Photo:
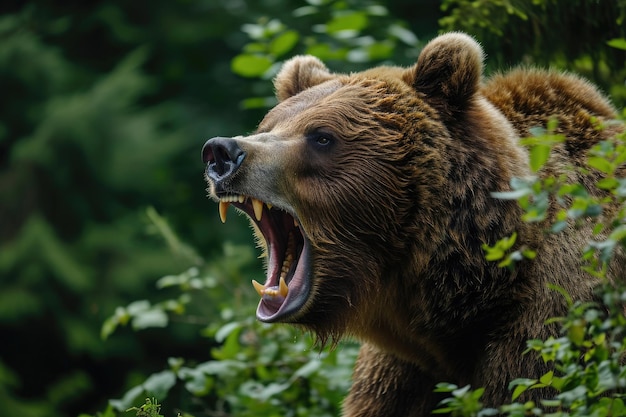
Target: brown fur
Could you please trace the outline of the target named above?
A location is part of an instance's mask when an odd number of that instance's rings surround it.
[[[355,368],[353,386],[344,406],[344,416],[427,416],[439,400],[432,391],[438,381],[486,387],[484,402],[493,406],[511,399],[506,384],[515,377],[538,377],[547,369],[533,357],[521,355],[527,340],[556,334],[556,325],[545,325],[545,320],[565,313],[567,304],[546,286],[549,282],[562,286],[575,299],[591,299],[595,281],[579,269],[580,250],[591,236],[589,228],[570,228],[558,236],[546,234],[539,226],[520,222],[521,211],[516,202],[494,199],[490,192],[510,190],[510,178],[530,176],[527,152],[517,143],[534,126],[545,126],[550,117],[558,118],[558,132],[567,136],[567,142],[556,147],[543,172],[591,184],[595,179],[581,176],[578,171],[589,148],[615,131],[595,129],[591,117],[605,122],[617,116],[609,103],[593,86],[575,76],[523,68],[482,82],[482,49],[472,38],[456,32],[438,37],[424,48],[415,66],[408,68],[383,67],[355,74],[332,74],[314,57],[297,57],[287,63],[274,81],[280,104],[268,113],[253,136],[239,139],[249,155],[232,188],[265,201],[276,201],[292,208],[311,241],[313,273],[311,295],[302,309],[289,320],[316,332],[322,341],[352,335],[364,343]],[[517,231],[520,243],[539,251],[536,260],[520,262],[513,272],[485,260],[481,244],[490,244]],[[336,138],[330,151],[313,150],[305,138],[320,130]],[[610,273],[624,277],[623,260]]]

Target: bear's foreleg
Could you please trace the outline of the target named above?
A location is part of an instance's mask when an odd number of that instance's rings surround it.
[[[356,363],[353,376],[353,382],[350,392],[343,405],[343,417],[413,417],[430,415],[432,411],[443,397],[433,391],[437,382],[415,365],[398,358],[394,355],[382,352],[370,345],[364,344],[361,348]]]

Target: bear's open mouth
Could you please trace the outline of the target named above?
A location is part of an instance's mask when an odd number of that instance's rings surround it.
[[[267,277],[263,285],[254,280],[252,282],[261,299],[257,309],[257,317],[260,321],[267,322],[287,321],[302,308],[308,298],[310,290],[310,265],[309,242],[296,217],[283,210],[252,197],[239,195],[220,196],[219,203],[219,209],[220,219],[225,223],[227,210],[231,204],[248,216],[256,227],[265,243],[265,248]]]

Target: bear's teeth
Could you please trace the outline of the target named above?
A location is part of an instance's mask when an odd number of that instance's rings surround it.
[[[284,278],[281,277],[279,284],[279,292],[281,296],[286,297],[288,294],[289,289]]]
[[[263,296],[265,291],[264,286],[255,280],[252,280],[252,283],[256,291],[259,295],[261,297]]]
[[[266,297],[272,299],[278,296],[282,297],[283,299],[287,297],[289,290],[288,286],[285,280],[282,276],[279,281],[279,285],[276,287],[272,287],[266,288],[261,284],[255,280],[252,280],[252,283],[256,291],[260,297]]]
[[[259,221],[262,219],[263,211],[263,205],[264,203],[257,199],[253,198],[251,198],[251,200],[256,220]]]
[[[227,218],[227,212],[229,205],[230,207],[230,202],[224,201],[220,201],[219,204],[219,215],[222,222],[223,223],[225,223]]]

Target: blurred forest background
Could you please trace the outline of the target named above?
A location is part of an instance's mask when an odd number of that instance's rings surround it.
[[[464,30],[476,36],[486,49],[488,70],[503,69],[522,63],[561,68],[588,76],[609,94],[620,109],[626,102],[626,52],[618,39],[626,38],[626,2],[622,0],[391,0],[375,2],[342,0],[285,0],[21,1],[5,0],[0,6],[0,329],[0,416],[72,417],[84,413],[113,416],[155,394],[164,405],[163,415],[337,415],[338,402],[347,388],[356,346],[348,344],[320,353],[307,335],[279,326],[261,326],[252,319],[257,299],[249,282],[263,274],[245,218],[232,215],[224,226],[220,223],[216,205],[207,199],[199,150],[209,137],[241,134],[252,130],[273,101],[270,79],[281,61],[296,53],[315,53],[337,71],[355,70],[383,62],[411,65],[423,44],[443,30]]]

